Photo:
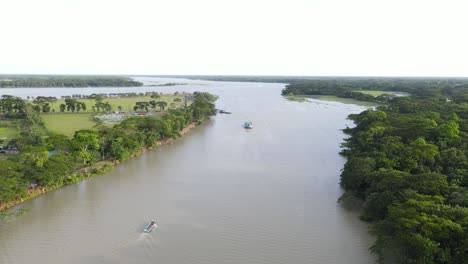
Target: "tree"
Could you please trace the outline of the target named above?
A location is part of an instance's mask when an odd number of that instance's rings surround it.
[[[50,112],[51,108],[49,104],[50,103],[46,103],[44,104],[43,104],[42,108],[42,112],[46,113]]]
[[[155,109],[158,104],[155,100],[151,100],[150,102],[149,100],[149,104],[150,104],[152,109]]]
[[[66,136],[62,134],[57,134],[49,136],[46,140],[46,143],[53,149],[57,150],[58,152],[65,151],[69,151],[71,147],[71,140]]]
[[[68,156],[68,155],[62,152],[63,153],[58,153],[51,157],[47,161],[44,165],[44,169],[39,172],[36,176],[40,185],[46,186],[55,185],[59,185],[63,184],[65,176],[73,171],[73,167],[74,163],[72,161]]]
[[[160,108],[163,112],[166,106],[167,106],[167,102],[161,101],[159,101],[155,103],[160,107]]]
[[[118,137],[112,141],[110,149],[110,154],[118,160],[122,160],[120,161],[127,160],[130,156],[130,154],[126,147],[124,145],[123,139],[122,137]]]
[[[93,130],[89,130],[85,129],[86,130],[82,130],[76,131],[72,140],[72,146],[75,152],[78,156],[82,158],[83,164],[87,164],[91,161],[92,157],[91,151],[99,149],[99,141],[98,132]]]
[[[448,191],[448,186],[447,177],[438,173],[431,172],[427,173],[414,174],[410,175],[408,179],[409,187],[414,190],[421,194],[432,195],[446,195]]]
[[[102,110],[104,112],[110,112],[112,109],[112,105],[108,102],[102,102],[102,99],[96,99],[96,103],[95,104],[94,109],[99,112]]]
[[[65,103],[67,108],[67,111],[75,112],[76,106],[76,102],[78,102],[74,99],[69,98],[65,99]]]
[[[346,190],[352,190],[356,192],[359,197],[364,198],[365,192],[370,186],[370,180],[371,175],[374,170],[375,166],[375,160],[371,158],[352,157],[347,162],[341,176],[341,180],[340,185]]]
[[[22,185],[21,175],[18,171],[20,170],[19,164],[12,161],[6,160],[0,160],[0,204],[8,202],[19,198],[25,195],[24,187]]]
[[[22,113],[24,112],[24,108],[26,104],[24,100],[18,97],[13,96],[9,95],[2,95],[1,99],[0,100],[0,109],[5,113]]]

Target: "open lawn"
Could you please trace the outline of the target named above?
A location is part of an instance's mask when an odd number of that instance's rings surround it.
[[[161,95],[161,97],[153,99],[149,96],[132,97],[126,98],[127,97],[117,98],[104,98],[102,102],[109,102],[112,106],[112,111],[119,111],[118,105],[122,107],[122,111],[133,111],[133,107],[135,106],[136,102],[148,102],[152,100],[159,101],[164,101],[169,105],[166,107],[170,107],[170,105],[174,100],[176,98],[181,98],[182,102],[176,102],[177,105],[183,105],[183,96],[175,95]],[[76,99],[86,104],[86,112],[92,112],[92,108],[95,104],[95,100],[91,99]],[[60,112],[60,107],[59,109],[60,104],[65,104],[65,100],[60,99],[56,102],[51,104],[51,111],[55,110],[56,113]]]
[[[47,114],[41,115],[45,123],[46,128],[50,131],[67,135],[67,136],[72,137],[75,131],[82,129],[87,129],[91,128],[97,124],[93,119],[93,113],[57,113],[55,114]]]

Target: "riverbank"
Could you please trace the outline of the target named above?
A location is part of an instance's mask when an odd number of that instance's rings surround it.
[[[101,161],[97,162],[90,166],[81,168],[77,170],[70,175],[65,175],[64,183],[46,187],[39,186],[32,189],[28,189],[26,197],[16,200],[1,204],[0,205],[0,213],[7,210],[12,208],[24,202],[37,197],[41,195],[60,188],[66,185],[75,184],[80,182],[85,179],[95,176],[101,175],[106,173],[112,170],[116,165],[122,163],[117,160],[108,159]],[[170,138],[166,138],[157,141],[152,147],[142,147],[131,156],[130,159],[139,156],[160,146],[173,142],[176,139]],[[179,133],[181,137],[183,136],[199,124],[196,122],[192,122],[183,129]],[[72,179],[68,182],[67,179]]]

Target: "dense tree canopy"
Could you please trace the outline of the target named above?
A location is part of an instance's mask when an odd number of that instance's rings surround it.
[[[373,223],[372,232],[378,237],[373,249],[385,261],[385,255],[391,254],[400,263],[442,263],[463,264],[468,260],[468,168],[467,158],[468,152],[468,105],[464,100],[468,93],[468,89],[460,86],[456,89],[435,89],[434,96],[429,97],[416,91],[416,96],[393,99],[383,106],[350,116],[356,126],[343,130],[351,136],[345,140],[343,153],[348,159],[341,176],[341,184],[346,192],[342,199],[349,199],[349,194],[365,201],[363,219]]]

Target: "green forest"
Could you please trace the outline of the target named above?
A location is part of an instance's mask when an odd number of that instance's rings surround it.
[[[361,203],[364,209],[362,219],[372,224],[371,233],[377,237],[372,249],[379,257],[382,263],[427,264],[438,264],[445,263],[458,264],[467,263],[468,255],[468,92],[467,81],[458,79],[438,80],[403,80],[392,84],[382,81],[381,85],[372,86],[375,80],[364,81],[361,85],[352,80],[329,90],[325,87],[333,87],[334,83],[319,82],[312,85],[289,85],[283,93],[307,93],[328,92],[336,94],[344,90],[364,89],[395,90],[410,92],[413,96],[392,98],[381,106],[348,116],[355,123],[355,127],[343,129],[348,136],[343,145],[342,153],[347,159],[341,177],[341,185],[346,193],[339,199],[345,205]]]
[[[78,76],[74,77],[66,76],[18,76],[14,75],[10,76],[6,75],[0,75],[0,88],[25,88],[29,87],[33,88],[52,87],[127,87],[142,86],[142,83],[125,77],[113,77],[91,76]]]
[[[56,187],[77,182],[91,174],[98,174],[111,168],[113,163],[109,162],[100,167],[92,166],[102,161],[124,161],[140,153],[143,149],[155,147],[160,140],[178,137],[180,132],[190,124],[202,122],[206,118],[215,114],[216,112],[214,103],[217,97],[208,93],[195,92],[190,105],[185,105],[175,109],[168,109],[166,114],[159,116],[137,116],[131,117],[112,127],[99,125],[94,129],[82,129],[75,132],[72,138],[62,134],[50,133],[44,125],[42,118],[31,103],[16,97],[8,98],[12,105],[1,109],[11,118],[17,119],[20,126],[20,134],[7,142],[5,148],[9,151],[17,151],[17,155],[5,156],[0,161],[0,207],[11,201],[16,201],[29,196],[31,188],[39,188]]]

